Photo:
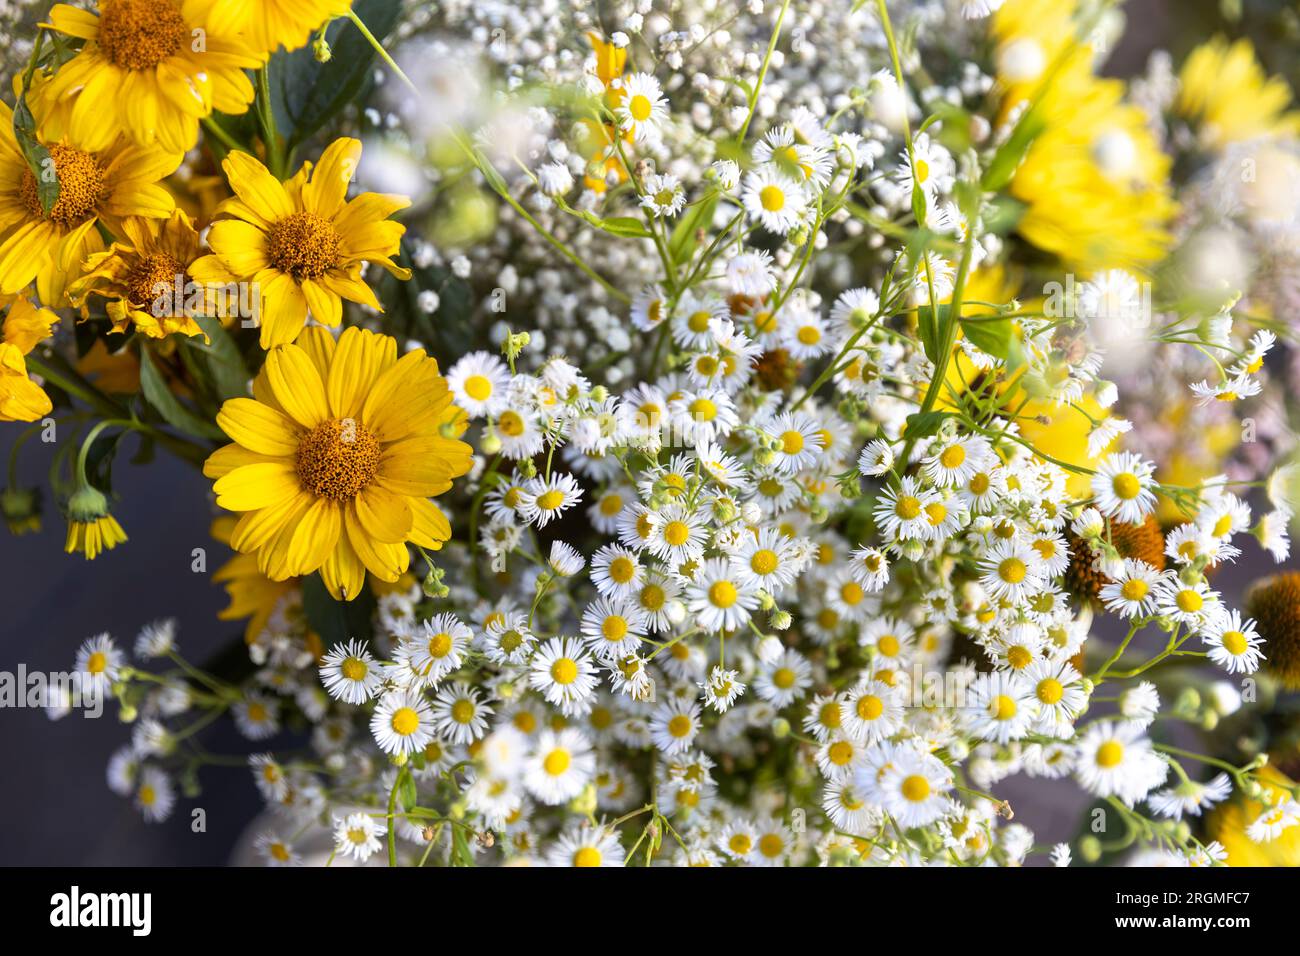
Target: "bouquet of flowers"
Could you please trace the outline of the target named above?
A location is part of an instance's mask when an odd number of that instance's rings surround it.
[[[1114,0],[618,0],[596,3],[101,0],[36,12],[0,116],[0,415],[16,458],[28,436],[59,434],[48,494],[10,482],[0,500],[12,532],[38,528],[47,498],[67,519],[67,551],[89,559],[132,544],[114,514],[113,462],[129,445],[188,461],[211,481],[212,534],[235,554],[211,575],[231,596],[222,620],[245,622],[237,653],[204,667],[182,655],[176,620],[147,624],[129,651],[107,633],[84,642],[75,662],[84,688],[112,697],[131,737],[109,760],[108,785],[154,822],[197,793],[201,767],[243,765],[268,805],[255,845],[266,864],[366,862],[411,865],[1017,865],[1023,862],[1300,863],[1300,573],[1281,570],[1237,594],[1225,569],[1286,562],[1300,478],[1295,461],[1300,290],[1300,114],[1247,40],[1207,37],[1179,62],[1161,52],[1129,83],[1103,72],[1126,24]],[[1014,817],[1048,798],[1054,780],[1077,791],[1081,825],[1045,842]],[[200,731],[227,718],[264,753],[212,754]]]

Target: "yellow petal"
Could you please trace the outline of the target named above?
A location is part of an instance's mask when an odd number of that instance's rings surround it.
[[[239,467],[218,479],[214,485],[218,506],[233,511],[250,511],[277,505],[292,497],[304,494],[294,467],[286,462],[262,462]]]
[[[292,421],[276,410],[249,398],[235,398],[225,402],[217,415],[216,421],[226,434],[245,448],[264,455],[285,457],[297,454],[299,434]]]
[[[264,368],[268,382],[279,404],[292,419],[308,429],[330,418],[324,385],[315,366],[305,351],[294,345],[283,345],[274,349],[268,354]]]
[[[209,233],[209,243],[214,252],[231,272],[241,277],[250,277],[269,266],[265,245],[267,235],[254,225],[237,219],[229,219],[214,223]]]
[[[337,600],[352,600],[364,589],[365,575],[365,567],[345,536],[340,536],[333,552],[321,567],[320,572],[322,580],[333,597]]]
[[[364,530],[375,540],[386,543],[395,543],[404,541],[413,524],[413,513],[407,498],[392,492],[372,483],[359,493],[354,502],[356,513]]]
[[[339,325],[342,319],[342,303],[339,297],[326,287],[310,279],[305,279],[300,286],[311,314],[318,322],[331,327]]]
[[[222,163],[232,189],[252,211],[269,224],[291,216],[295,211],[282,185],[267,169],[263,164],[247,153],[240,151],[231,151]]]
[[[413,524],[408,536],[409,541],[421,547],[432,550],[438,550],[451,536],[451,527],[448,519],[436,504],[423,498],[408,499],[413,515]]]
[[[314,326],[304,329],[294,343],[309,355],[323,382],[328,382],[336,346],[335,340],[329,330]]]
[[[266,463],[274,460],[236,444],[230,444],[218,449],[212,453],[204,463],[203,472],[206,477],[214,479],[219,478],[238,468],[249,464]]]
[[[391,582],[397,579],[409,566],[409,554],[404,544],[388,544],[375,541],[369,536],[353,511],[349,509],[344,511],[344,523],[347,533],[347,538],[361,561],[370,572],[382,580]]]
[[[367,394],[384,369],[396,360],[396,340],[353,327],[344,331],[338,342],[336,353],[329,370],[327,389],[330,406],[336,419],[358,417]]]
[[[287,560],[291,574],[301,576],[313,572],[325,562],[333,551],[341,533],[342,523],[342,506],[336,501],[326,498],[318,498],[308,510],[294,531],[289,544]]]
[[[313,172],[310,181],[303,187],[302,198],[306,209],[321,216],[332,219],[345,202],[348,186],[355,174],[362,150],[361,141],[350,138],[341,138],[336,140],[325,150]]]

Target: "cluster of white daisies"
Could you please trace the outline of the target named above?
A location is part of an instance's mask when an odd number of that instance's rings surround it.
[[[1021,863],[1036,841],[993,790],[1008,776],[1067,778],[1129,820],[1182,820],[1252,787],[1252,767],[1200,779],[1147,731],[1165,708],[1147,672],[1166,660],[1202,656],[1231,676],[1253,675],[1266,652],[1253,623],[1226,605],[1205,574],[1240,554],[1234,539],[1250,533],[1280,561],[1290,552],[1283,503],[1256,520],[1225,478],[1189,490],[1158,486],[1155,466],[1130,451],[1104,455],[1081,490],[1074,473],[1036,452],[1011,410],[973,388],[920,423],[915,413],[937,370],[916,338],[917,304],[952,296],[963,269],[997,257],[1000,242],[958,203],[959,162],[925,131],[891,153],[880,136],[837,131],[802,104],[758,124],[749,165],[722,158],[704,164],[618,164],[624,145],[654,155],[674,125],[661,84],[649,72],[603,77],[590,56],[585,89],[606,98],[617,133],[596,158],[547,147],[527,171],[537,202],[600,231],[632,232],[667,273],[628,297],[618,383],[581,354],[539,355],[526,333],[502,331],[502,352],[472,351],[447,368],[447,383],[472,423],[477,459],[448,544],[425,579],[379,595],[371,635],[316,648],[298,589],[289,588],[251,647],[257,673],[234,686],[183,661],[166,626],[142,634],[136,656],[175,665],[146,679],[104,635],[85,645],[76,666],[118,696],[135,725],[132,742],[112,758],[110,785],[162,820],[208,756],[188,745],[194,730],[229,709],[242,733],[261,742],[305,718],[311,756],[256,755],[249,763],[257,787],[281,820],[257,845],[270,865],[304,862],[309,833],[328,830],[332,859],[471,862],[476,859],[591,866],[667,860],[681,865],[839,863]],[[853,226],[849,195],[870,195],[868,218],[919,210],[933,234],[969,250],[967,267],[935,251],[890,253],[883,281],[824,301],[802,283],[829,221]],[[1100,378],[1102,355],[1081,336],[1062,348],[1060,319],[1009,305],[981,318],[1016,314],[1015,348],[1039,403],[1113,408],[1116,387]],[[1092,323],[1134,325],[1143,302],[1135,278],[1113,271],[1081,284],[1067,308]],[[1120,554],[1114,526],[1140,524],[1155,512],[1158,494],[1177,497],[1191,518],[1164,535],[1165,568]],[[1207,401],[1249,396],[1273,338],[1261,331],[1221,384],[1195,386]],[[1177,828],[1157,830],[1160,850],[1179,863],[1217,862],[1224,852]],[[626,183],[645,228],[592,215],[596,196]],[[1225,679],[1177,719],[1225,715],[1241,705],[1241,693]],[[1250,825],[1251,838],[1269,840],[1300,820],[1300,805],[1283,800]],[[1008,361],[964,336],[956,354],[967,373],[996,377]],[[1130,429],[1121,417],[1089,417],[1087,449],[1098,457]],[[1105,580],[1096,603],[1066,589],[1072,563]],[[892,74],[878,73],[855,95],[887,105],[901,95]],[[1115,642],[1082,660],[1098,611],[1120,627]],[[680,234],[680,219],[707,202],[713,215]],[[1059,844],[1051,859],[1068,864],[1072,848]],[[1000,4],[964,3],[972,15]]]

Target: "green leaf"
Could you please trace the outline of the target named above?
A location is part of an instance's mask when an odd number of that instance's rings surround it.
[[[649,230],[643,221],[634,217],[615,217],[605,219],[583,210],[582,217],[601,230],[618,237],[629,238],[651,238],[653,234]]]
[[[344,643],[353,638],[367,640],[372,637],[372,616],[377,604],[368,587],[364,589],[353,601],[335,601],[317,573],[301,579],[303,607],[311,629],[319,636],[326,647]]]
[[[668,244],[670,257],[674,263],[679,265],[689,260],[693,254],[697,244],[698,234],[701,229],[707,231],[712,223],[720,197],[718,192],[711,192],[687,210],[678,222],[670,236]]]
[[[147,346],[142,346],[140,351],[141,367],[140,376],[142,392],[146,400],[163,418],[167,423],[185,433],[195,437],[224,441],[228,437],[214,423],[201,418],[181,403],[168,387],[165,380],[156,368]]]
[[[35,180],[38,198],[44,212],[47,216],[59,198],[60,186],[54,161],[48,149],[38,141],[36,134],[36,123],[23,93],[18,99],[13,111],[13,129],[17,143]]]
[[[207,341],[198,336],[181,339],[185,348],[199,354],[212,386],[214,397],[219,401],[249,395],[250,374],[236,343],[218,319],[204,316],[194,318],[207,336]]]
[[[937,366],[942,348],[941,332],[947,322],[950,308],[949,304],[941,304],[933,311],[928,305],[919,307],[917,312],[918,332],[926,357]]]
[[[945,418],[951,417],[950,413],[938,411],[918,412],[908,416],[903,434],[904,439],[911,441],[928,437],[937,434]]]
[[[980,317],[975,319],[961,318],[960,323],[964,336],[985,353],[1001,359],[1007,360],[1011,337],[1011,322],[1009,318]]]
[[[399,798],[403,809],[408,812],[418,806],[418,795],[416,783],[409,770],[403,768],[398,782]]]
[[[920,186],[914,183],[911,198],[911,204],[914,217],[918,226],[925,226],[926,222],[926,202],[925,195]]]
[[[1011,181],[1033,142],[1046,126],[1045,122],[1037,109],[1032,108],[1023,115],[1007,141],[998,149],[985,172],[981,185],[986,192],[996,192],[1002,189]]]
[[[278,130],[292,148],[304,142],[344,109],[361,91],[370,79],[370,72],[376,57],[375,49],[348,19],[338,18],[326,29],[326,39],[333,53],[327,63],[317,63],[310,43],[294,52],[279,51],[271,58],[269,79],[274,116]],[[394,28],[401,10],[401,0],[356,0],[351,9],[381,42]]]

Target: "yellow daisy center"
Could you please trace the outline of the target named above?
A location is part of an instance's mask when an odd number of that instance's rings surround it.
[[[921,512],[921,503],[919,499],[913,496],[904,495],[898,498],[894,509],[897,516],[905,520],[912,520],[919,516]]]
[[[668,732],[675,738],[682,738],[686,736],[691,732],[692,726],[692,722],[690,718],[685,715],[679,714],[670,719],[667,726]]]
[[[548,753],[544,759],[543,766],[546,773],[552,776],[562,775],[570,766],[571,758],[569,752],[563,749],[555,749]]]
[[[783,190],[779,187],[774,185],[767,185],[759,193],[760,202],[764,210],[771,212],[778,212],[785,206],[785,198]]]
[[[751,571],[759,575],[767,575],[772,573],[778,565],[778,558],[775,552],[769,549],[761,549],[753,554],[750,560]]]
[[[901,788],[902,795],[910,802],[922,802],[930,796],[931,788],[928,779],[921,775],[910,775],[903,780]]]
[[[391,718],[391,726],[394,732],[401,736],[409,736],[417,730],[419,725],[419,717],[413,708],[403,707],[395,711]]]
[[[573,855],[572,864],[575,867],[599,867],[602,861],[602,857],[599,851],[593,847],[582,847]]]
[[[1136,476],[1127,472],[1116,475],[1112,481],[1112,487],[1116,496],[1124,500],[1130,500],[1137,497],[1140,491],[1140,482]]]
[[[998,576],[1005,582],[1013,584],[1019,583],[1024,580],[1027,574],[1027,567],[1023,561],[1014,557],[1004,559],[998,566]]]
[[[446,657],[452,647],[452,639],[448,633],[443,632],[433,636],[428,643],[428,652],[431,657],[440,658]]]
[[[1047,678],[1039,682],[1036,691],[1036,695],[1041,703],[1052,705],[1057,703],[1063,698],[1064,686],[1056,678]]]
[[[725,580],[714,583],[709,589],[708,595],[711,602],[716,608],[729,608],[736,602],[738,595],[735,586],[730,582]]]
[[[1097,765],[1104,768],[1111,768],[1116,766],[1123,760],[1124,749],[1122,744],[1115,740],[1108,740],[1098,747],[1095,758]]]
[[[558,658],[551,667],[551,675],[555,682],[562,685],[567,685],[573,683],[577,676],[578,670],[576,663],[571,658]]]
[[[602,625],[602,633],[606,640],[613,642],[621,641],[627,634],[629,629],[626,619],[620,615],[611,615],[605,619]]]
[[[340,669],[342,676],[346,679],[352,681],[359,681],[364,679],[368,672],[368,667],[365,662],[358,658],[354,657],[349,657],[341,663]]]
[[[851,745],[845,741],[837,741],[828,748],[828,757],[831,763],[837,766],[843,766],[849,763],[853,755],[853,749]]]
[[[648,584],[641,590],[640,597],[640,604],[644,609],[654,611],[660,610],[664,606],[665,600],[665,593],[662,587],[654,584]]]
[[[876,720],[883,714],[883,702],[877,695],[865,695],[858,700],[856,707],[857,716],[863,720]]]
[[[1203,599],[1199,593],[1193,590],[1183,590],[1178,593],[1175,601],[1179,609],[1186,613],[1194,613],[1202,609],[1203,603]]]
[[[945,448],[939,457],[940,463],[946,468],[952,469],[959,466],[965,461],[966,455],[965,449],[960,445],[955,444]]]
[[[381,452],[379,442],[370,431],[352,418],[339,421],[326,421],[316,426],[300,440],[296,458],[296,470],[302,485],[318,496],[341,500],[352,499],[369,484],[378,472]]]
[[[1149,587],[1145,581],[1140,579],[1130,579],[1123,584],[1121,588],[1121,594],[1126,600],[1133,601],[1140,601],[1144,599],[1149,592]]]
[[[536,504],[539,509],[545,511],[552,511],[558,509],[563,502],[564,498],[563,494],[560,490],[552,489],[537,497]]]
[[[177,4],[163,0],[113,0],[102,3],[97,41],[108,60],[123,70],[149,70],[183,49],[190,33]]]
[[[330,221],[316,214],[304,211],[295,213],[273,224],[267,232],[266,247],[268,257],[273,267],[299,281],[319,278],[338,265],[341,257],[342,238]]]
[[[484,401],[491,396],[493,388],[490,379],[483,375],[471,375],[464,382],[465,393],[472,399],[476,401]]]
[[[631,116],[636,122],[644,122],[649,119],[652,113],[652,104],[649,98],[641,94],[637,94],[630,99],[628,109]]]
[[[98,674],[103,673],[106,669],[108,660],[107,655],[99,651],[95,651],[89,656],[86,667],[87,672],[91,674]]]
[[[59,143],[48,147],[59,186],[59,195],[48,216],[49,220],[61,226],[68,227],[78,225],[93,215],[95,207],[103,197],[106,191],[104,172],[95,156],[87,152]],[[40,203],[35,176],[30,169],[24,168],[19,186],[19,195],[27,209],[34,217],[47,218]]]
[[[501,432],[509,437],[519,437],[524,431],[524,423],[522,417],[516,412],[507,410],[503,412],[498,421],[498,426]]]
[[[1244,653],[1248,647],[1248,642],[1243,632],[1234,630],[1226,631],[1222,636],[1222,644],[1225,649],[1234,656],[1238,656]]]
[[[803,435],[799,432],[794,430],[790,430],[783,433],[781,437],[782,447],[783,452],[788,455],[796,455],[802,451],[805,443]]]
[[[608,569],[609,577],[614,581],[621,584],[629,582],[635,574],[636,566],[632,560],[624,556],[620,556],[611,561]]]
[[[690,533],[689,526],[683,522],[674,520],[667,523],[664,527],[664,540],[670,545],[676,547],[683,545],[688,540]]]

